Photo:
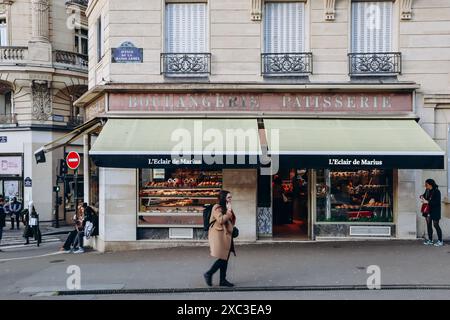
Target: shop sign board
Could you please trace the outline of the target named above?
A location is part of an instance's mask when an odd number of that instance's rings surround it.
[[[20,176],[22,173],[22,157],[18,156],[10,156],[6,157],[0,157],[0,175],[11,175]]]
[[[345,93],[229,93],[210,93],[112,93],[109,97],[108,112],[128,113],[165,112],[180,112],[184,113],[207,112],[217,113],[222,112],[230,113],[237,112],[299,113],[310,114],[325,113],[388,114],[409,113],[413,112],[413,96],[411,92],[379,93],[368,92],[358,93],[349,92]]]

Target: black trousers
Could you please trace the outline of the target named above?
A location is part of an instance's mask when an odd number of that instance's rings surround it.
[[[17,229],[21,229],[19,228],[20,226],[20,221],[19,214],[11,214],[11,229],[14,229],[14,221],[16,221],[17,227]]]
[[[217,259],[215,262],[207,273],[208,274],[212,276],[215,273],[220,269],[220,280],[221,282],[225,280],[226,280],[226,276],[228,264],[228,260]]]
[[[426,218],[428,234],[429,240],[432,241],[433,239],[433,225],[436,230],[438,236],[438,240],[442,242],[442,231],[439,225],[439,220],[433,220],[429,217],[430,218]]]
[[[74,242],[76,237],[77,237],[78,231],[76,230],[74,230],[70,232],[63,246],[64,249],[66,250],[70,250]]]
[[[31,226],[33,233],[33,237],[37,242],[37,246],[39,246],[42,241],[42,236],[40,230],[38,226]],[[29,244],[29,237],[26,237],[26,244]]]

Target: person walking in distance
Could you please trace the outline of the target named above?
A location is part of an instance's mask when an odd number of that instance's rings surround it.
[[[428,239],[423,243],[426,245],[433,245],[438,247],[443,246],[442,230],[439,225],[439,222],[441,218],[441,194],[439,189],[436,183],[433,179],[427,179],[425,183],[425,190],[424,194],[420,196],[421,200],[423,204],[427,204],[429,208],[423,214],[426,220],[427,226],[428,235]],[[433,244],[433,225],[436,230],[438,238],[437,242]]]
[[[222,190],[219,195],[219,203],[213,206],[210,221],[210,226],[208,234],[211,256],[217,258],[217,259],[210,269],[204,274],[204,278],[208,286],[212,286],[212,277],[220,268],[220,286],[231,287],[235,285],[227,281],[226,276],[228,266],[228,262],[231,252],[235,253],[232,234],[236,221],[236,217],[232,209],[232,196],[230,192],[225,190]]]
[[[18,202],[16,197],[14,197],[8,206],[8,210],[10,214],[11,220],[11,230],[15,229],[14,228],[14,221],[16,221],[17,228],[19,231],[20,227],[20,216],[22,209],[22,204],[19,202]]]
[[[1,243],[3,233],[3,229],[6,225],[6,212],[4,208],[4,199],[2,198],[0,198],[0,245]]]

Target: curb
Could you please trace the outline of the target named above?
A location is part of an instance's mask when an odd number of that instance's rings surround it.
[[[237,292],[265,292],[270,291],[274,292],[279,291],[376,291],[381,290],[385,291],[394,290],[450,290],[450,285],[382,285],[380,289],[370,289],[366,286],[358,285],[344,285],[340,286],[278,286],[246,287],[242,287],[224,288],[220,287],[204,288],[187,288],[133,289],[96,290],[72,290],[56,291],[55,296],[97,295],[135,294],[166,294],[189,293],[206,293]]]

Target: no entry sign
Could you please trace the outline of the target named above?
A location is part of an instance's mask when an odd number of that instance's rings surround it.
[[[79,167],[80,163],[80,155],[76,152],[71,151],[68,155],[67,154],[66,161],[67,165],[69,169],[75,170]]]

